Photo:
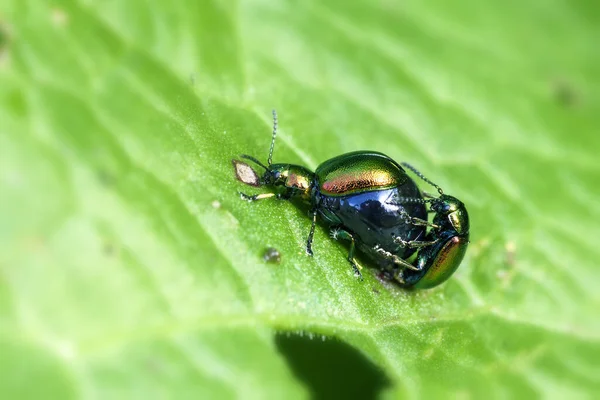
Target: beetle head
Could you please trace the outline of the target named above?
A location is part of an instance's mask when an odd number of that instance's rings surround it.
[[[434,198],[430,201],[431,207],[430,205],[431,210],[435,212],[433,223],[440,226],[440,230],[452,230],[456,231],[458,235],[465,235],[469,233],[470,226],[468,213],[464,204],[456,198],[449,195],[443,194],[436,198]]]

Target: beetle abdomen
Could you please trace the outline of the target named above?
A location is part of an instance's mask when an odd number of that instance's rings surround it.
[[[359,193],[345,196],[323,196],[321,200],[322,206],[319,211],[330,225],[339,225],[356,235],[359,249],[377,261],[381,261],[374,249],[379,248],[392,253],[402,258],[408,257],[414,253],[414,249],[401,247],[393,238],[398,237],[406,241],[418,240],[425,236],[425,227],[408,224],[402,216],[402,211],[413,217],[426,219],[427,215],[425,205],[421,203],[401,203],[401,198],[421,198],[421,194],[413,181],[409,180],[403,185],[389,189]]]
[[[347,153],[331,159],[320,165],[315,172],[319,182],[319,190],[321,194],[329,196],[344,196],[367,191],[376,191],[400,186],[410,179],[402,168],[394,161],[382,153],[375,152],[357,151],[358,152]]]
[[[469,242],[469,238],[468,234],[462,237],[457,235],[451,231],[445,231],[440,234],[438,243],[426,249],[422,256],[419,252],[418,265],[421,269],[420,271],[404,271],[403,276],[405,284],[419,288],[430,288],[438,285],[448,279],[455,271],[461,263],[464,257]],[[432,235],[428,235],[428,240],[434,239]]]

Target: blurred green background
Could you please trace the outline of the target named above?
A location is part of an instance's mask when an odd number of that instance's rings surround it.
[[[334,396],[425,398],[436,396],[459,398],[587,398],[600,392],[599,196],[600,6],[590,0],[475,1],[274,1],[4,0],[0,5],[0,391],[4,398],[330,398]],[[274,158],[315,168],[321,161],[350,150],[373,149],[418,166],[424,174],[466,203],[471,215],[471,244],[463,265],[448,283],[429,291],[408,291],[378,281],[372,270],[364,269],[365,282],[355,280],[345,258],[347,248],[330,240],[323,226],[316,230],[313,259],[305,256],[303,246],[310,224],[304,212],[286,202],[268,201],[252,204],[240,201],[237,190],[253,191],[234,180],[231,159],[244,152],[266,160],[270,136],[270,109],[279,110],[280,132]],[[281,264],[265,264],[261,254],[271,245],[281,251]]]

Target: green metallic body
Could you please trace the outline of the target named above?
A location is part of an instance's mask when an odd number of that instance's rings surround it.
[[[319,186],[319,193],[328,196],[345,196],[355,193],[387,189],[401,186],[411,180],[402,167],[389,157],[379,152],[365,151],[356,151],[338,156],[324,162],[318,166],[315,172]]]
[[[340,155],[324,162],[313,172],[299,165],[271,163],[277,125],[276,116],[274,112],[274,129],[267,167],[251,156],[241,156],[256,163],[265,169],[259,185],[273,188],[275,192],[250,196],[241,193],[243,199],[252,201],[275,196],[281,199],[299,198],[311,206],[312,224],[306,246],[306,253],[312,256],[312,243],[315,226],[318,215],[330,227],[333,239],[350,241],[348,259],[357,275],[362,276],[354,259],[356,247],[379,266],[383,277],[394,279],[405,287],[428,288],[436,286],[448,279],[460,265],[469,242],[469,218],[464,204],[452,196],[444,195],[441,189],[408,164],[400,164],[380,152],[360,151]],[[403,166],[411,170],[422,179],[437,188],[440,196],[436,198],[425,199],[414,181],[406,172]],[[427,212],[434,213],[433,221],[428,223]],[[406,260],[416,252],[416,258],[411,262]]]
[[[426,241],[436,241],[431,246],[421,249],[418,254],[416,262],[417,271],[403,270],[401,279],[409,286],[422,289],[434,287],[448,279],[456,270],[463,260],[469,241],[469,231],[470,225],[467,211],[463,203],[451,196],[443,195],[433,201],[431,208],[435,213],[433,221],[434,228],[427,234]]]
[[[407,224],[406,215],[423,219],[427,218],[427,210],[422,202],[403,203],[403,199],[422,199],[422,195],[414,182],[396,162],[382,153],[366,151],[357,151],[336,157],[321,164],[315,171],[316,180],[313,194],[314,206],[326,224],[332,229],[343,229],[355,237],[357,247],[383,270],[393,271],[395,262],[387,257],[382,257],[381,250],[396,255],[401,258],[409,258],[416,249],[402,246],[397,240],[412,241],[425,237],[425,227]]]

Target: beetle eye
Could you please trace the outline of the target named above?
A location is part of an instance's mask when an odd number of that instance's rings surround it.
[[[449,214],[452,210],[452,204],[446,201],[440,200],[435,202],[431,204],[431,209],[438,213],[445,214]]]
[[[436,200],[431,203],[431,209],[436,212],[439,212],[443,210],[444,203],[436,199]]]

